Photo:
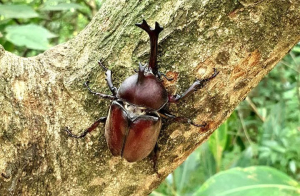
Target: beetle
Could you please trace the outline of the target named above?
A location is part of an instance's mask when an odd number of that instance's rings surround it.
[[[207,124],[197,124],[185,117],[178,117],[172,114],[168,110],[169,103],[177,103],[182,99],[188,96],[197,90],[203,87],[205,83],[217,76],[218,72],[214,68],[214,73],[208,78],[200,80],[196,80],[183,94],[169,95],[163,85],[161,78],[163,76],[168,80],[172,80],[158,70],[157,58],[158,44],[158,36],[163,29],[156,21],[154,29],[149,26],[145,20],[135,25],[147,32],[150,38],[150,58],[148,66],[140,64],[137,72],[123,81],[118,90],[113,84],[112,79],[112,72],[108,69],[99,61],[98,63],[106,73],[106,81],[112,95],[108,95],[96,92],[90,89],[88,81],[85,84],[88,90],[93,94],[102,98],[107,99],[112,101],[108,113],[107,117],[101,117],[88,128],[81,135],[75,135],[66,127],[67,134],[71,137],[77,138],[81,138],[93,130],[101,123],[105,123],[105,136],[108,147],[113,156],[120,156],[124,158],[129,162],[133,162],[141,160],[149,155],[153,150],[156,145],[162,124],[162,118],[172,119],[179,122],[188,123],[197,127],[203,127]]]

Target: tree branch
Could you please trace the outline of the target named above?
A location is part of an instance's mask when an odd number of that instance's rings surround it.
[[[35,57],[22,58],[0,49],[0,115],[0,195],[18,194],[23,193],[29,195],[146,195],[159,185],[164,178],[184,161],[189,154],[211,135],[216,128],[229,116],[234,109],[258,83],[300,39],[300,1],[262,1],[251,4],[240,3],[233,1],[193,1],[140,1],[106,1],[88,26],[76,37],[64,44],[59,45]],[[181,93],[198,78],[202,79],[212,74],[214,67],[221,73],[204,87],[179,105],[170,108],[174,113],[194,119],[195,123],[208,122],[208,130],[204,131],[189,125],[167,122],[163,125],[158,142],[158,176],[153,169],[153,164],[150,157],[135,163],[129,163],[118,157],[113,157],[107,148],[102,127],[84,139],[78,140],[67,137],[62,128],[68,126],[78,132],[88,127],[98,118],[107,115],[109,103],[92,96],[83,86],[84,81],[90,80],[92,88],[98,92],[109,93],[104,74],[96,62],[100,59],[113,71],[114,85],[118,87],[123,80],[134,73],[139,61],[146,63],[149,58],[149,42],[147,34],[133,25],[144,18],[152,27],[157,20],[164,28],[159,41],[159,47],[162,51],[159,58],[160,71],[174,77],[173,81],[163,81],[170,94]]]

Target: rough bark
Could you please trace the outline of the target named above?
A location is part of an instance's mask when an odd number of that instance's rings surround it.
[[[110,0],[105,3],[87,27],[77,36],[66,43],[54,47],[35,57],[22,58],[0,49],[0,173],[0,195],[147,195],[171,172],[184,161],[189,154],[210,136],[213,132],[231,113],[234,109],[287,52],[300,40],[300,2],[296,0],[247,0],[242,1],[216,0],[124,1]],[[68,125],[77,133],[91,124],[99,117],[107,115],[109,103],[90,94],[82,84],[90,79],[92,88],[99,92],[109,93],[104,77],[104,73],[96,63],[100,58],[113,72],[114,82],[117,87],[127,77],[133,74],[138,65],[138,61],[146,63],[149,57],[149,44],[148,35],[133,25],[145,18],[151,26],[157,20],[164,28],[159,41],[159,46],[162,50],[160,60],[161,71],[175,78],[172,82],[164,82],[170,93],[182,92],[197,78],[203,78],[212,74],[214,67],[221,73],[202,89],[178,105],[174,105],[170,108],[175,114],[189,117],[198,123],[207,122],[209,128],[205,130],[179,123],[165,122],[158,141],[159,151],[158,168],[159,176],[154,172],[151,157],[135,163],[129,163],[118,157],[112,157],[107,148],[104,136],[104,126],[100,125],[97,131],[80,140],[68,138],[63,130]]]

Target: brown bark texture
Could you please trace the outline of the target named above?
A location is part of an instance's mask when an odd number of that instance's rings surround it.
[[[231,114],[234,109],[287,52],[300,40],[300,2],[296,0],[245,0],[241,1],[217,0],[159,0],[155,1],[111,0],[105,2],[99,11],[86,28],[78,35],[66,43],[58,45],[35,57],[25,58],[19,57],[0,48],[0,195],[116,195],[120,196],[137,195],[147,195],[163,181],[165,177],[183,162],[192,151],[205,141],[222,122]],[[63,129],[68,125],[76,134],[90,125],[98,118],[107,115],[110,102],[96,97],[88,92],[83,83],[88,80],[95,91],[110,94],[103,70],[96,64],[99,59],[113,72],[114,85],[118,87],[123,80],[134,73],[134,69],[138,69],[138,62],[147,63],[149,58],[149,39],[147,34],[133,24],[143,21],[144,18],[152,27],[157,20],[164,28],[159,39],[160,54],[159,59],[160,71],[175,79],[171,82],[163,81],[170,94],[180,93],[187,89],[197,78],[201,79],[210,76],[215,68],[220,72],[218,76],[206,84],[204,88],[198,91],[177,105],[172,105],[170,109],[174,114],[191,118],[197,123],[207,122],[208,128],[202,129],[185,124],[168,121],[164,122],[158,141],[158,159],[157,166],[159,175],[154,172],[152,158],[148,157],[141,161],[130,163],[119,157],[113,157],[107,147],[104,135],[104,126],[100,125],[96,130],[82,139],[68,138]]]

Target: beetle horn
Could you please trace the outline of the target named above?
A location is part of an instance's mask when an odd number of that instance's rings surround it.
[[[155,22],[155,29],[151,28],[147,23],[144,19],[142,23],[139,23],[135,25],[141,28],[147,32],[150,38],[150,48],[151,46],[150,55],[149,66],[152,70],[153,74],[157,76],[158,72],[157,60],[158,46],[158,39],[159,33],[164,29],[158,24],[160,23]]]

